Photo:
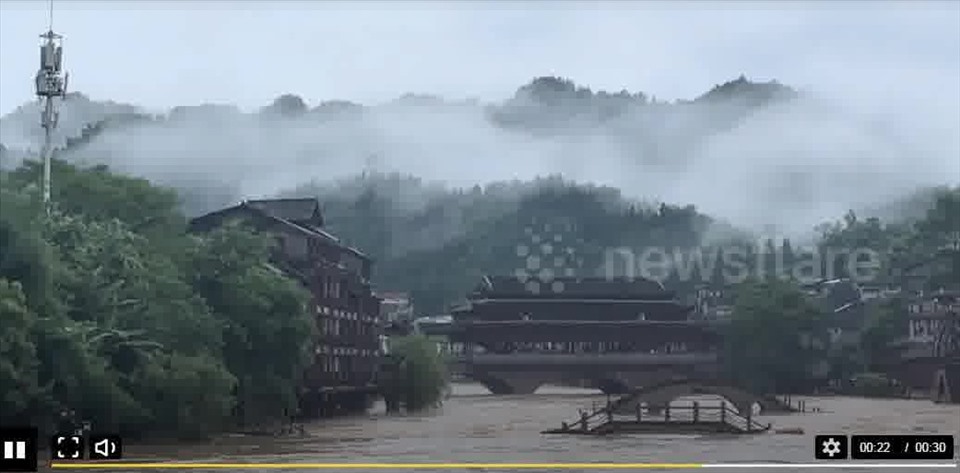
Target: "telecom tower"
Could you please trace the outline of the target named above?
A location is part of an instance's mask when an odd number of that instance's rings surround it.
[[[40,49],[40,67],[35,78],[36,84],[36,95],[44,102],[41,118],[41,125],[44,129],[44,142],[42,150],[43,168],[42,197],[45,210],[49,210],[51,190],[51,174],[52,132],[56,127],[59,114],[55,100],[57,98],[63,98],[66,94],[68,75],[62,76],[62,36],[53,32],[52,27],[53,9],[51,0],[50,5],[50,22],[48,31],[40,36],[43,40]]]

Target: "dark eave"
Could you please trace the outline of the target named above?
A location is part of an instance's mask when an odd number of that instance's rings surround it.
[[[285,199],[270,199],[248,200],[243,203],[248,206],[284,220],[319,228],[324,225],[319,202],[316,198],[289,198]]]
[[[677,321],[669,320],[662,321],[656,320],[628,320],[624,321],[612,320],[586,320],[582,319],[572,320],[533,320],[504,320],[500,321],[480,320],[458,320],[453,323],[457,325],[468,325],[472,327],[509,327],[532,326],[574,326],[597,327],[609,326],[622,327],[647,326],[670,327],[699,327],[722,326],[726,323],[713,321],[707,322],[701,321],[681,320]]]
[[[492,298],[472,299],[471,303],[476,304],[499,303],[531,303],[538,304],[546,302],[571,303],[621,304],[655,304],[674,305],[684,307],[686,306],[674,300],[647,299],[627,298],[608,298],[596,297],[594,298]]]
[[[228,218],[231,214],[242,214],[251,215],[263,221],[267,221],[281,224],[287,228],[291,229],[309,236],[317,237],[339,245],[339,240],[331,234],[319,229],[309,227],[303,224],[288,220],[266,211],[262,208],[250,205],[248,201],[234,206],[223,209],[200,216],[195,218],[190,221],[190,229],[195,230],[203,229],[213,226],[218,225],[222,219]]]
[[[364,253],[357,249],[353,247],[347,246],[343,246],[344,250],[345,250],[358,257],[359,258],[370,261],[368,260],[372,259]]]
[[[563,284],[563,294],[557,295],[552,293],[534,294],[528,290],[526,282],[514,276],[488,276],[483,277],[474,292],[474,297],[479,299],[488,298],[539,298],[548,299],[553,297],[596,298],[671,299],[674,294],[657,281],[642,278],[564,277],[553,277],[550,282]]]

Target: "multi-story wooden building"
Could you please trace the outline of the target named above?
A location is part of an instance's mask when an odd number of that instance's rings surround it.
[[[892,374],[914,392],[929,392],[932,399],[948,398],[953,402],[960,402],[960,326],[960,281],[952,280],[950,274],[955,274],[958,255],[956,247],[947,247],[928,257],[905,268],[899,275],[901,282],[900,296],[905,305],[907,323],[902,336],[897,345],[900,356],[892,364]],[[948,392],[945,385],[952,385],[952,393]]]
[[[327,415],[338,411],[363,409],[376,391],[374,384],[381,353],[379,316],[379,299],[373,295],[370,283],[371,261],[361,252],[344,244],[323,229],[324,222],[317,199],[277,199],[273,200],[250,200],[191,220],[191,230],[204,231],[232,222],[242,222],[261,232],[274,235],[278,243],[270,261],[286,274],[300,281],[313,295],[312,305],[318,330],[314,345],[314,362],[305,374],[301,397],[303,414],[308,415]]]
[[[919,295],[908,303],[908,317],[909,323],[905,357],[946,357],[957,351],[957,345],[960,341],[957,337],[960,332],[960,291],[949,291],[944,289],[929,293]]]

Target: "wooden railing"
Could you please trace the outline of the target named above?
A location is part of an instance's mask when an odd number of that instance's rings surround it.
[[[794,401],[791,395],[787,394],[782,395],[774,395],[768,396],[772,399],[782,404],[787,407],[792,411],[806,413],[807,409],[806,400],[800,399],[795,402]]]
[[[762,424],[753,419],[751,411],[742,415],[724,403],[717,405],[702,405],[698,402],[694,402],[690,405],[667,405],[661,410],[653,411],[637,404],[634,415],[616,411],[618,402],[613,402],[583,415],[577,420],[569,424],[564,423],[564,429],[586,432],[595,432],[610,422],[696,424],[703,423],[718,423],[727,425],[741,432],[756,432],[770,429],[770,424]]]
[[[765,430],[770,426],[761,424],[752,418],[751,412],[742,415],[724,403],[719,405],[702,405],[698,402],[694,402],[690,405],[667,406],[657,413],[652,413],[648,410],[644,414],[644,409],[638,406],[635,415],[631,416],[620,414],[614,416],[614,420],[628,420],[638,422],[648,421],[653,422],[698,423],[723,423],[745,432]]]
[[[570,423],[563,423],[564,428],[578,429],[586,432],[590,432],[611,421],[613,409],[615,402],[611,402],[601,407],[595,408],[589,412],[582,412],[580,418]]]

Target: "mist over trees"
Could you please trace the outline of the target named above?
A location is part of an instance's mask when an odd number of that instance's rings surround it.
[[[76,93],[66,98],[57,139],[61,146],[90,127],[81,146],[70,146],[58,156],[72,163],[99,164],[179,190],[187,215],[204,213],[245,198],[268,197],[311,181],[327,184],[368,172],[407,174],[454,189],[555,175],[574,181],[616,187],[628,198],[694,205],[713,216],[756,231],[772,224],[792,236],[851,208],[866,212],[924,187],[950,184],[959,171],[955,118],[929,115],[922,136],[898,116],[863,113],[772,81],[755,82],[743,77],[717,85],[697,98],[668,103],[640,91],[596,91],[561,77],[539,77],[518,88],[514,96],[501,103],[454,102],[429,94],[408,94],[384,105],[362,105],[343,100],[328,100],[312,107],[300,96],[286,93],[262,109],[247,114],[228,104],[183,105],[159,116],[129,105],[95,101]],[[9,168],[39,151],[38,105],[29,103],[0,119],[0,141],[7,149],[0,164]],[[869,176],[870,185],[864,185],[864,162],[879,170]],[[789,215],[773,209],[791,208]]]
[[[562,256],[551,272],[574,267],[580,276],[603,270],[605,248],[653,246],[686,250],[756,240],[756,234],[701,207],[666,199],[644,199],[613,185],[586,184],[563,173],[539,173],[540,178],[515,177],[456,185],[415,172],[448,165],[464,173],[481,172],[528,155],[497,155],[508,144],[525,152],[542,145],[545,135],[569,145],[596,135],[573,139],[551,106],[609,127],[649,107],[697,107],[696,103],[661,104],[636,94],[601,94],[554,79],[536,81],[500,112],[529,116],[500,128],[489,128],[488,108],[471,122],[504,141],[478,151],[497,158],[484,162],[457,159],[463,144],[451,139],[447,162],[412,146],[425,122],[401,124],[412,117],[432,117],[426,124],[441,127],[428,136],[442,142],[443,122],[461,118],[474,104],[437,104],[433,98],[416,97],[375,110],[346,103],[328,104],[312,110],[294,96],[278,99],[271,112],[248,116],[228,107],[191,107],[161,118],[119,106],[65,141],[53,160],[55,212],[38,219],[39,164],[23,160],[23,149],[4,145],[0,186],[0,407],[5,422],[51,426],[53,414],[69,408],[103,428],[128,434],[173,433],[195,437],[228,427],[269,425],[296,407],[296,388],[307,362],[312,326],[303,288],[266,267],[269,241],[242,228],[225,228],[201,237],[185,233],[187,217],[249,197],[243,179],[263,171],[258,184],[267,195],[318,196],[331,232],[375,257],[375,282],[379,290],[410,291],[421,314],[438,314],[463,297],[484,274],[516,274],[517,270],[541,272]],[[845,210],[827,216],[836,223],[821,226],[815,243],[826,246],[868,247],[887,256],[881,269],[887,275],[947,250],[949,266],[929,279],[931,285],[960,280],[960,254],[949,246],[960,232],[960,187],[940,187],[912,193],[903,215],[889,221]],[[789,357],[811,358],[819,354],[802,344],[777,352],[777,333],[797,330],[819,336],[820,322],[811,308],[799,301],[793,282],[753,281],[742,287],[731,340],[748,340],[769,332],[771,343],[758,347],[769,360],[750,382],[765,390],[799,385]],[[877,364],[902,326],[902,307],[886,307],[870,314],[864,346],[855,363],[866,369]],[[755,203],[772,221],[793,219],[796,209],[775,200]],[[750,86],[744,80],[720,86],[697,101],[711,104],[718,97]],[[561,253],[543,252],[535,268],[520,247],[543,247],[545,237]],[[343,148],[365,143],[363,130],[378,122],[383,128],[375,147]],[[682,292],[718,276],[694,274],[692,279],[666,281]],[[768,107],[749,100],[732,108],[737,113],[761,113]],[[736,123],[705,121],[710,136],[721,136]],[[580,163],[601,168],[609,162],[578,155]],[[759,359],[756,352],[731,350],[731,358]],[[404,173],[382,170],[389,163],[413,167]],[[433,401],[437,392],[407,402],[414,406]],[[791,242],[769,242],[791,256]],[[761,84],[759,97],[782,88]],[[298,145],[282,150],[269,148],[286,140]],[[789,317],[769,319],[789,307]],[[647,182],[671,182],[669,174]],[[443,377],[431,368],[431,380]]]
[[[320,198],[331,231],[376,259],[375,281],[382,290],[410,290],[425,312],[442,312],[484,273],[512,273],[525,267],[516,252],[538,219],[563,218],[572,223],[578,271],[589,275],[603,264],[602,247],[663,245],[681,249],[755,240],[759,235],[791,238],[791,243],[860,244],[865,238],[891,252],[897,224],[903,228],[933,205],[957,160],[944,158],[952,146],[946,141],[941,153],[918,158],[897,133],[876,129],[877,116],[864,120],[775,81],[755,82],[743,77],[717,85],[695,99],[667,104],[644,92],[599,92],[561,77],[539,77],[522,86],[504,103],[451,102],[430,94],[408,94],[387,104],[367,106],[336,99],[311,108],[302,97],[287,93],[252,114],[222,103],[175,107],[164,115],[151,114],[127,105],[93,101],[79,94],[68,95],[63,107],[62,142],[55,158],[95,170],[105,163],[114,172],[145,178],[152,184],[177,191],[142,205],[178,206],[191,217],[250,198],[280,196]],[[37,105],[29,104],[0,119],[1,166],[14,167],[38,144]],[[854,208],[857,219],[815,231],[816,226]],[[867,184],[861,175],[865,158],[880,167]],[[87,178],[101,196],[112,195],[94,172]],[[23,180],[39,171],[30,163],[12,174]],[[137,222],[147,230],[166,227],[170,222]],[[110,201],[93,213],[122,212]],[[66,207],[85,197],[66,195]],[[74,171],[63,169],[66,190]],[[883,216],[883,231],[870,216]]]

